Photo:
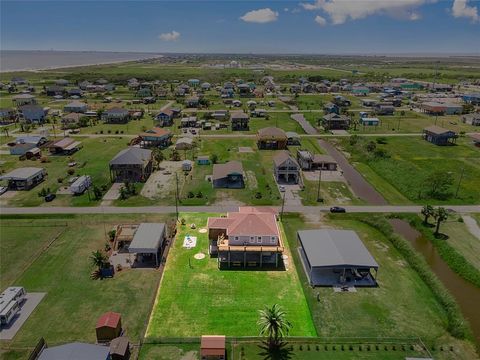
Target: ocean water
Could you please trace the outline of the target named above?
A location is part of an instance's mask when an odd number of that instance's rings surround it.
[[[72,51],[45,51],[15,50],[0,50],[0,72],[27,70],[37,70],[76,66],[112,63],[161,57],[161,54],[151,53],[119,52]]]

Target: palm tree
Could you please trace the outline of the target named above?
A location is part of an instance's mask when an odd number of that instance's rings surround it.
[[[424,220],[423,222],[426,226],[428,223],[428,219],[432,216],[434,215],[434,208],[430,205],[426,205],[422,207],[421,213],[424,217]]]
[[[267,341],[270,349],[273,349],[279,346],[283,337],[287,336],[292,326],[290,322],[286,318],[286,314],[278,304],[275,304],[271,307],[266,306],[263,310],[259,310],[259,319],[257,323],[260,329],[260,335],[268,337]]]
[[[91,263],[98,268],[99,272],[103,267],[104,269],[105,264],[108,260],[106,256],[101,251],[97,250],[98,251],[93,251],[90,257]]]
[[[436,228],[434,234],[436,236],[440,235],[439,234],[439,232],[440,224],[448,219],[448,213],[446,209],[442,207],[437,207],[439,208],[435,209],[433,216],[435,218],[436,222]]]

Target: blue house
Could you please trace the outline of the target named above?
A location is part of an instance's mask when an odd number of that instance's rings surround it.
[[[340,111],[339,106],[330,102],[325,104],[323,110],[324,108],[325,113],[328,114],[332,113],[339,114]]]
[[[158,126],[163,127],[169,126],[173,125],[174,112],[170,109],[168,109],[158,113],[155,117],[155,120],[158,122]]]
[[[28,123],[37,123],[41,124],[45,121],[46,112],[41,106],[35,105],[24,105],[19,108],[21,115],[21,121]]]
[[[200,80],[198,79],[189,79],[187,82],[190,87],[198,87],[200,83]]]

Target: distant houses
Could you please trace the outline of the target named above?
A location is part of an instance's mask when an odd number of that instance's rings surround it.
[[[65,112],[82,113],[86,112],[88,110],[88,106],[86,103],[79,101],[72,101],[64,106],[64,110]]]
[[[247,131],[249,128],[249,118],[248,114],[247,114],[242,111],[236,111],[231,113],[231,127],[232,131]]]
[[[424,112],[431,115],[452,115],[461,114],[463,109],[461,105],[428,101],[430,102],[425,102],[420,105],[420,109]]]
[[[29,135],[25,136],[20,136],[15,139],[15,141],[8,144],[9,148],[10,155],[17,155],[21,156],[26,154],[29,151],[35,148],[39,148],[43,145],[47,143],[47,138],[42,136]]]
[[[77,151],[81,148],[81,142],[69,137],[65,137],[65,138],[59,140],[52,143],[49,147],[51,154],[58,155],[70,155]]]
[[[434,125],[424,128],[422,136],[423,139],[436,145],[440,145],[442,146],[447,145],[451,145],[455,143],[458,136],[455,132],[450,130],[439,127],[439,126]]]
[[[243,167],[241,162],[237,161],[230,161],[224,164],[214,164],[213,167],[212,184],[214,188],[226,188],[239,189],[245,187],[244,178],[244,172]]]
[[[336,171],[338,166],[336,161],[331,156],[322,154],[313,154],[307,150],[297,150],[297,160],[302,170],[310,170],[312,171],[317,170],[321,170]]]
[[[467,114],[462,116],[462,122],[466,124],[476,126],[480,126],[480,113],[475,113],[471,114]]]
[[[20,113],[19,121],[23,123],[32,124],[30,123],[43,124],[47,113],[45,109],[38,105],[33,104],[24,105],[19,107],[19,115]]]
[[[142,148],[158,147],[162,149],[167,147],[171,145],[172,141],[172,135],[171,131],[156,127],[146,131],[139,134],[139,143]]]
[[[36,104],[36,97],[32,95],[28,94],[20,94],[12,97],[12,101],[15,106],[18,107],[25,105]]]
[[[351,121],[350,117],[349,117],[345,115],[341,115],[334,113],[330,113],[326,115],[321,119],[321,123],[325,130],[348,130],[350,126]]]
[[[174,114],[173,110],[169,109],[165,109],[167,110],[160,111],[155,117],[155,121],[156,121],[158,126],[160,127],[164,127],[173,126]]]
[[[102,120],[106,123],[111,123],[118,124],[127,123],[130,119],[130,114],[128,109],[127,109],[116,107],[112,108],[111,108],[104,111],[101,116]]]
[[[145,182],[153,171],[153,159],[151,150],[133,147],[130,147],[119,152],[109,163],[110,179],[115,182],[123,182],[127,181],[134,182]]]
[[[281,150],[287,148],[287,143],[288,139],[285,131],[279,128],[275,127],[269,127],[263,128],[258,130],[257,135],[257,145],[259,149],[264,150]]]

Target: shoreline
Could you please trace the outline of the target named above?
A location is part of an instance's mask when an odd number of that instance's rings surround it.
[[[132,62],[146,60],[151,60],[161,58],[165,55],[160,55],[154,56],[134,59],[112,60],[108,60],[104,62],[99,62],[82,64],[72,65],[55,65],[46,67],[36,68],[9,69],[4,70],[0,68],[0,74],[4,74],[20,72],[37,72],[53,70],[58,70],[71,68],[75,68],[89,66],[95,66],[112,64],[116,64]]]

